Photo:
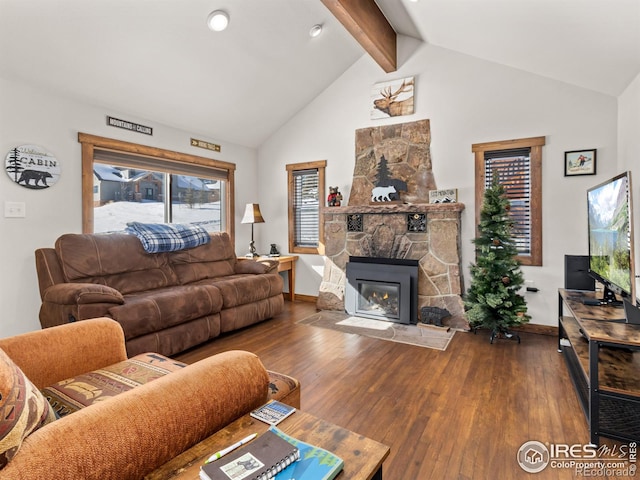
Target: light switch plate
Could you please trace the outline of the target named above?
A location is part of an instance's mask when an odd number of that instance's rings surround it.
[[[5,201],[4,206],[4,216],[8,218],[22,218],[26,217],[26,206],[25,202]]]

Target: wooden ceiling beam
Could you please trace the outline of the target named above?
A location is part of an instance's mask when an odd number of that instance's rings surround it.
[[[397,58],[396,49],[397,37],[395,31],[377,5],[374,0],[322,0],[322,2],[343,25],[377,63],[382,67],[385,72],[389,73],[397,70]]]

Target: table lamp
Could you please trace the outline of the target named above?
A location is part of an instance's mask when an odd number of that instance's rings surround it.
[[[251,224],[251,233],[250,252],[245,256],[251,258],[260,256],[256,251],[254,243],[254,237],[253,224],[258,223],[264,223],[265,221],[261,214],[259,204],[255,203],[248,203],[246,207],[244,215],[241,221],[242,224]]]

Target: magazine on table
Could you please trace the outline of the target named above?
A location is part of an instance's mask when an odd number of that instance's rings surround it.
[[[342,470],[344,466],[344,461],[339,457],[331,452],[293,437],[272,426],[269,430],[289,442],[299,449],[300,460],[292,463],[274,477],[274,480],[333,480]]]
[[[250,412],[251,416],[268,424],[274,426],[276,425],[296,411],[295,407],[290,406],[275,400],[273,400],[268,403]]]

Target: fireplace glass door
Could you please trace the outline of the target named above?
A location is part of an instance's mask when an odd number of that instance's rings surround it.
[[[378,315],[390,320],[399,319],[400,284],[396,283],[392,283],[366,280],[360,280],[358,286],[358,292],[356,309],[356,313],[372,315]]]
[[[375,319],[407,324],[417,322],[417,293],[418,261],[411,260],[385,259],[362,257],[350,257],[350,261],[346,265],[347,281],[345,287],[345,310],[350,314]]]

